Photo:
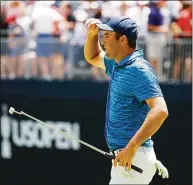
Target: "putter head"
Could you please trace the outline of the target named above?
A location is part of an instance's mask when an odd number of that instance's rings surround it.
[[[12,107],[10,107],[9,112],[11,114],[13,114],[15,111],[16,110]]]

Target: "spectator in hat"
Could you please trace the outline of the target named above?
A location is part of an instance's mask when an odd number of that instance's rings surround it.
[[[25,72],[26,68],[26,62],[24,56],[24,55],[26,52],[26,46],[27,48],[26,41],[26,33],[24,29],[18,24],[16,15],[13,15],[9,17],[8,16],[6,20],[9,25],[8,47],[9,51],[9,60],[8,62],[9,78],[13,79],[17,77],[19,78],[24,77]]]

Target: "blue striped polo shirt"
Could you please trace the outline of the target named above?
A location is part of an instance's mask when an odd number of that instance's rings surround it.
[[[108,59],[105,55],[104,61],[106,68],[106,73],[110,76],[110,80],[107,99],[106,112],[105,135],[106,141],[108,146],[110,150],[115,150],[119,149],[124,148],[142,125],[150,109],[144,100],[154,97],[163,96],[162,92],[159,85],[154,72],[151,66],[143,57],[143,50],[135,50],[134,52],[126,57],[117,64],[114,60]],[[153,145],[153,142],[151,138],[148,138],[142,145],[146,147],[149,147]]]

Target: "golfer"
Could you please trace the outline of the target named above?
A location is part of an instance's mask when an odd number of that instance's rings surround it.
[[[157,161],[153,146],[153,142],[151,136],[155,134],[168,116],[168,110],[161,90],[151,65],[143,58],[143,50],[136,50],[136,43],[138,35],[136,23],[129,18],[113,18],[104,25],[100,20],[92,18],[86,20],[85,24],[88,28],[88,33],[84,48],[84,52],[85,58],[89,63],[106,71],[106,74],[110,76],[110,82],[108,92],[106,111],[105,137],[108,146],[112,154],[117,157],[112,162],[111,177],[110,184],[149,184],[158,169],[162,177],[168,177],[167,169],[162,165],[160,161]],[[132,169],[131,168],[131,163],[143,170],[143,174],[139,173]],[[99,41],[99,33],[102,29],[104,33],[102,41],[103,49],[101,47]]]

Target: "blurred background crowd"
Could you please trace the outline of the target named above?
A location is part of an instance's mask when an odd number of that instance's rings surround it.
[[[86,19],[91,17],[99,19],[103,22],[107,22],[112,16],[120,16],[131,17],[138,25],[139,36],[138,41],[138,48],[144,49],[145,57],[153,66],[160,82],[183,82],[192,83],[192,1],[184,1],[180,0],[174,1],[166,1],[162,0],[158,1],[153,0],[149,1],[42,1],[26,0],[24,1],[1,1],[1,21],[0,25],[1,33],[1,79],[14,79],[18,78],[27,79],[58,80],[84,79],[89,80],[105,81],[109,80],[104,71],[92,66],[85,61],[83,49],[85,40],[87,33],[87,29],[84,25]]]

